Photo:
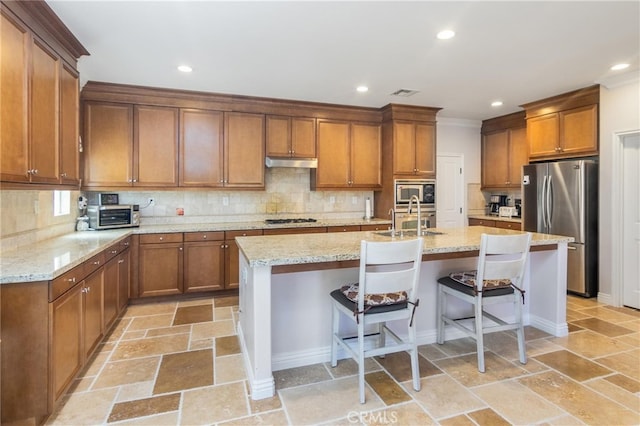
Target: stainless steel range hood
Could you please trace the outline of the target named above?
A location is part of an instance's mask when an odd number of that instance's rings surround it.
[[[304,168],[317,168],[317,158],[288,158],[266,157],[265,162],[266,166],[270,168],[277,167]]]

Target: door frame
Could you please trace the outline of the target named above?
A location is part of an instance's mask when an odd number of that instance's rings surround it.
[[[624,286],[622,279],[623,257],[623,225],[624,213],[622,208],[616,208],[613,206],[622,206],[624,201],[621,188],[624,181],[623,158],[625,137],[633,135],[640,134],[640,129],[626,131],[614,132],[612,148],[612,157],[613,161],[612,168],[612,204],[611,227],[613,240],[612,249],[612,284],[611,305],[618,307],[623,306]]]

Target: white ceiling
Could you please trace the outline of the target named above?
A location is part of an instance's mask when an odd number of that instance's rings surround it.
[[[639,74],[640,38],[640,1],[576,1],[446,2],[424,1],[402,2],[358,1],[354,2],[274,1],[72,1],[51,0],[47,2],[91,54],[79,60],[82,84],[89,80],[210,92],[375,107],[398,103],[444,108],[438,116],[480,120],[520,110],[519,105],[601,82],[615,74],[608,68],[619,62],[629,62],[632,76]],[[440,41],[434,35],[446,27],[457,31],[455,39]],[[412,89],[420,92],[407,98],[390,95],[398,89]],[[185,62],[195,70],[190,74],[182,74],[175,68]],[[371,90],[363,94],[355,92],[358,85],[367,85]],[[489,104],[499,98],[505,105],[493,109]]]

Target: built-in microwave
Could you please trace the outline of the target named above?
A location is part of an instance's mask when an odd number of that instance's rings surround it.
[[[417,196],[423,209],[428,209],[435,210],[435,199],[436,183],[434,179],[395,179],[395,203],[396,207],[408,205],[410,200],[414,195]]]
[[[139,205],[90,205],[87,209],[87,215],[89,219],[89,228],[94,230],[115,229],[119,228],[138,227],[140,224],[140,218]]]

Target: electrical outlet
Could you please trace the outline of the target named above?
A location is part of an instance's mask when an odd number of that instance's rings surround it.
[[[354,204],[354,205],[358,203],[358,197],[356,196],[352,196],[352,204]]]
[[[334,204],[336,201],[335,196],[330,196],[330,200],[329,198],[330,204]]]
[[[222,202],[223,206],[229,206],[229,197],[227,196],[223,196],[222,198]]]
[[[149,199],[148,197],[148,205],[151,206],[155,206],[155,199],[150,197]]]

